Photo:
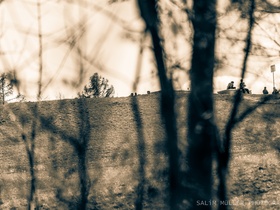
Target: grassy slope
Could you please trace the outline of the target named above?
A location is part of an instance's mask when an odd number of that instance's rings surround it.
[[[36,139],[36,152],[37,186],[39,190],[39,203],[46,208],[68,209],[70,207],[75,207],[75,200],[79,194],[77,180],[78,174],[77,155],[71,145],[73,137],[77,139],[83,136],[80,129],[85,120],[81,120],[81,110],[87,110],[90,123],[90,139],[87,156],[87,164],[92,186],[89,197],[89,207],[94,204],[103,209],[119,208],[124,209],[133,209],[136,188],[138,181],[138,130],[132,110],[132,98],[94,99],[89,99],[82,105],[76,100],[69,100],[42,102],[38,103],[39,114],[45,121],[38,123]],[[254,208],[248,203],[244,206],[239,205],[243,201],[262,200],[275,201],[280,191],[279,186],[280,174],[279,159],[280,139],[276,138],[280,131],[280,116],[279,99],[274,99],[258,109],[235,128],[233,135],[233,151],[230,172],[230,199],[240,206],[233,206],[234,209],[249,209]],[[21,137],[24,132],[29,139],[31,135],[31,121],[36,118],[33,111],[36,103],[16,103],[2,106],[0,113],[0,159],[1,163],[0,168],[2,190],[1,195],[3,202],[2,208],[15,207],[25,208],[29,185],[28,163],[24,144]],[[165,175],[166,158],[164,154],[163,145],[165,135],[162,123],[160,119],[159,94],[137,96],[142,119],[145,142],[144,156],[146,160],[145,174],[148,180],[145,187],[146,200],[151,202],[144,203],[150,209],[163,209],[165,197]],[[217,122],[222,129],[229,114],[232,103],[232,97],[216,95]],[[186,102],[186,93],[178,93],[177,102],[177,109],[181,112],[178,116],[178,125],[180,136],[180,147],[184,148],[186,132],[185,126]],[[241,108],[242,109],[255,103],[261,96],[246,96]],[[64,198],[64,201],[56,197],[57,193]],[[262,210],[264,206],[254,206]],[[69,201],[69,207],[66,204],[65,199]],[[60,134],[67,134],[68,138]],[[268,206],[276,209],[275,206]]]
[[[231,179],[230,186],[231,198],[239,207],[247,209],[279,209],[280,177],[279,155],[280,150],[279,146],[280,140],[279,136],[280,132],[280,115],[279,98],[277,98],[260,107],[253,113],[243,121],[234,129],[233,136],[232,155],[230,181]],[[246,96],[240,110],[242,110],[256,103],[260,96]],[[226,102],[218,100],[217,104],[218,110],[222,110],[222,107],[227,107]],[[221,115],[218,114],[219,119],[223,120],[226,112]],[[270,205],[274,202],[278,203],[278,205]],[[244,207],[243,202],[247,205]],[[261,201],[263,204],[259,205]]]

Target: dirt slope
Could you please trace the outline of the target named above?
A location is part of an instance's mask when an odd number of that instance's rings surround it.
[[[25,144],[22,138],[24,134],[28,139],[32,139],[32,123],[36,120],[35,145],[35,160],[37,180],[38,200],[43,209],[75,209],[80,188],[79,181],[81,165],[78,158],[79,152],[78,145],[83,142],[87,142],[86,164],[89,173],[91,189],[89,193],[89,210],[95,206],[101,209],[134,209],[135,193],[139,179],[139,157],[144,157],[146,182],[145,187],[145,204],[147,209],[165,209],[166,194],[164,193],[166,188],[166,157],[164,153],[164,147],[165,134],[160,116],[159,99],[159,93],[134,97],[120,98],[88,99],[83,103],[77,100],[46,101],[37,103],[39,112],[35,111],[35,103],[17,103],[1,106],[0,115],[0,168],[2,209],[14,208],[25,209],[27,205],[27,196],[29,195],[30,181],[28,162]],[[280,98],[275,98],[260,107],[235,128],[233,134],[232,156],[229,185],[230,201],[235,202],[231,207],[235,209],[263,209],[263,205],[258,205],[252,201],[266,201],[270,203],[277,200],[280,190],[280,170],[279,165],[280,135]],[[232,96],[215,95],[217,122],[222,131],[229,114],[232,103]],[[177,93],[178,129],[180,136],[180,147],[185,146],[186,103],[187,93]],[[241,111],[257,102],[261,96],[245,96],[241,107]],[[136,124],[133,112],[133,99],[138,101],[142,127]],[[139,144],[139,132],[143,134],[144,146]],[[277,205],[266,205],[267,209],[277,209]],[[140,148],[143,153],[138,153]]]

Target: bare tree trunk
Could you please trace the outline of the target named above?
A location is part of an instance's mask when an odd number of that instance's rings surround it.
[[[89,190],[89,180],[86,163],[86,148],[83,144],[82,146],[81,144],[80,149],[77,149],[78,157],[78,164],[79,170],[78,168],[80,183],[80,189],[81,197],[78,205],[78,209],[82,210],[86,210],[87,209]]]
[[[30,168],[30,175],[31,179],[30,186],[30,193],[29,198],[28,209],[32,209],[37,208],[38,203],[37,199],[36,190],[36,180],[35,159],[35,142],[37,134],[37,125],[38,109],[38,105],[36,102],[34,109],[34,116],[32,124],[31,132],[31,136],[29,141],[27,140],[25,135],[22,135],[22,138],[25,144],[29,162]],[[38,68],[39,73],[38,86],[37,100],[39,101],[41,97],[42,82],[43,66],[43,57],[42,53],[43,53],[42,41],[41,8],[41,4],[40,0],[37,0],[37,16],[38,38],[38,60],[39,70]]]
[[[41,5],[40,0],[37,0],[37,16],[38,34],[38,43],[39,49],[38,53],[39,65],[39,74],[38,85],[38,89],[37,100],[39,101],[41,96],[42,88],[42,84],[43,66],[43,53],[42,32],[42,23],[41,18],[42,20],[41,11]]]
[[[135,203],[135,209],[138,210],[142,210],[143,208],[144,196],[144,189],[146,181],[146,173],[145,169],[146,161],[146,149],[145,140],[144,136],[143,123],[141,115],[139,108],[137,97],[133,97],[131,98],[133,117],[134,115],[135,127],[136,125],[138,143],[137,146],[139,162],[138,173],[139,178],[138,182],[137,191],[137,197]],[[140,40],[140,45],[137,64],[136,66],[136,70],[135,79],[133,86],[133,92],[137,93],[137,88],[140,78],[141,71],[142,65],[142,61],[144,48],[143,44],[145,40],[146,36],[146,30]]]
[[[88,106],[85,100],[81,99],[79,102],[79,111],[81,123],[79,130],[79,138],[76,142],[72,142],[76,151],[78,158],[78,170],[80,182],[80,200],[78,205],[78,209],[83,210],[87,209],[88,201],[88,197],[91,185],[88,173],[87,166],[86,156],[88,147],[88,145],[90,138],[90,120],[88,114]]]
[[[5,104],[5,80],[2,76],[1,83],[2,97],[2,104]]]
[[[24,141],[26,145],[26,150],[28,157],[28,159],[30,167],[30,174],[31,178],[30,187],[30,192],[28,205],[28,209],[31,210],[35,208],[37,208],[36,188],[36,181],[35,168],[34,149],[35,149],[34,142],[35,137],[34,139],[31,139],[30,146],[29,148],[27,140],[24,140]]]
[[[226,183],[227,179],[226,177],[228,172],[228,167],[230,159],[231,154],[230,150],[231,148],[232,130],[236,124],[242,121],[241,117],[237,121],[237,115],[240,103],[242,99],[242,94],[239,90],[234,98],[234,102],[230,117],[226,125],[225,129],[225,133],[223,137],[223,141],[219,151],[218,152],[218,172],[219,180],[218,195],[218,199],[222,201],[227,201],[227,187]],[[249,55],[251,50],[252,38],[252,33],[254,22],[255,0],[250,0],[250,4],[248,10],[249,17],[248,20],[248,30],[246,40],[245,53],[242,67],[241,76],[242,80],[244,77],[246,72]],[[266,101],[270,99],[267,97],[261,101],[254,107],[249,108],[243,113],[245,117],[246,116]],[[221,210],[226,210],[228,205],[220,205],[219,208]]]
[[[142,119],[140,114],[139,107],[137,99],[137,97],[132,97],[132,110],[136,124],[137,133],[138,139],[138,145],[137,145],[139,161],[138,174],[139,178],[137,190],[137,198],[135,202],[135,209],[138,210],[142,210],[143,208],[144,194],[144,190],[146,179],[145,165],[146,163],[146,157],[145,141],[143,127]]]
[[[175,97],[173,88],[171,80],[167,78],[163,52],[159,35],[158,24],[158,16],[156,8],[157,8],[156,0],[138,0],[138,4],[140,9],[141,15],[144,20],[146,24],[147,29],[150,33],[152,38],[152,42],[154,47],[154,55],[156,60],[160,82],[161,88],[161,114],[163,121],[165,125],[165,129],[167,134],[167,142],[166,146],[168,154],[169,160],[169,187],[170,199],[169,201],[170,209],[178,209],[180,198],[181,193],[180,193],[179,168],[179,152],[177,142],[178,142],[176,121],[175,106],[174,108],[175,101]]]
[[[213,76],[215,56],[214,50],[215,48],[216,12],[216,0],[197,0],[193,2],[194,19],[192,21],[194,30],[192,62],[190,75],[191,83],[191,90],[188,103],[188,135],[187,162],[188,166],[187,179],[188,184],[187,191],[188,198],[191,203],[192,209],[196,206],[196,202],[201,201],[208,201],[212,199],[212,173],[213,151],[216,133],[213,104]],[[201,209],[211,209],[211,206],[203,205],[202,204]]]

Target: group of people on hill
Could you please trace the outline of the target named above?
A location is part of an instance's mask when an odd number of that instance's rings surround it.
[[[241,78],[239,88],[242,93],[246,93],[250,94],[251,92],[247,87],[246,89],[246,85],[244,81],[243,82],[243,78],[242,80]],[[228,84],[227,89],[236,89],[236,87],[234,87],[234,82],[232,81]],[[276,89],[276,87],[273,87],[272,95],[273,94],[279,94],[279,90]],[[263,92],[263,94],[269,94],[269,93],[266,87],[264,87]]]
[[[272,95],[273,94],[279,94],[279,90],[276,89],[276,87],[273,87]],[[263,94],[269,94],[269,93],[266,88],[267,87],[264,87],[263,92]]]
[[[243,80],[242,78],[240,81],[239,90],[243,93],[251,94],[249,93],[251,93],[249,89],[245,87],[247,86],[246,85],[244,81]],[[227,89],[236,89],[236,87],[234,87],[234,81],[232,81],[228,84]]]

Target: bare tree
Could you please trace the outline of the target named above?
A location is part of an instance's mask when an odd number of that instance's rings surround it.
[[[2,104],[5,104],[6,100],[7,102],[7,97],[13,94],[13,85],[9,80],[8,74],[4,73],[2,75],[1,73],[0,80],[0,93]]]
[[[193,9],[194,17],[192,20],[194,30],[193,45],[192,61],[190,73],[191,87],[191,92],[189,96],[188,107],[188,137],[187,160],[189,169],[187,173],[187,181],[189,184],[187,191],[188,198],[193,205],[198,200],[212,200],[212,186],[213,180],[212,173],[212,169],[216,129],[213,102],[213,77],[215,57],[215,43],[216,19],[216,0],[207,1],[199,0],[193,2]],[[203,209],[210,209],[211,207],[204,206]]]
[[[181,155],[178,146],[178,137],[175,107],[176,99],[173,85],[172,68],[182,69],[181,63],[175,64],[168,60],[168,54],[164,44],[168,40],[163,38],[160,19],[160,8],[157,0],[139,0],[138,3],[142,17],[147,25],[143,35],[143,39],[150,33],[161,86],[161,115],[167,136],[165,148],[169,160],[168,166],[169,202],[170,209],[186,208],[182,206],[183,200],[187,200],[189,209],[195,208],[196,200],[210,200],[216,196],[213,192],[213,164],[217,161],[218,168],[219,190],[217,197],[222,201],[227,199],[227,188],[226,184],[231,151],[232,129],[247,116],[267,101],[269,97],[264,98],[251,107],[240,113],[239,106],[242,100],[242,96],[240,92],[235,96],[233,107],[224,132],[221,136],[216,124],[213,94],[213,83],[214,71],[217,60],[215,52],[215,45],[218,38],[216,34],[217,26],[217,5],[216,0],[205,1],[201,0],[193,1],[193,6],[191,10],[181,7],[192,23],[193,36],[190,40],[192,47],[191,67],[190,68],[191,92],[188,99],[188,107],[183,108],[188,112],[187,137],[188,145],[185,149],[188,158],[184,161],[189,169],[185,175],[181,170]],[[43,129],[51,134],[54,130],[61,140],[69,144],[74,150],[74,155],[77,161],[77,169],[79,189],[74,201],[65,197],[59,188],[56,195],[59,200],[67,203],[69,208],[87,209],[90,201],[89,197],[92,186],[87,166],[87,153],[88,145],[91,140],[89,110],[87,100],[78,99],[79,123],[78,135],[70,135],[66,131],[55,126],[53,121],[41,115],[38,103],[34,107],[31,127],[27,127],[25,120],[21,122],[23,131],[21,137],[25,144],[30,168],[30,194],[28,200],[30,209],[37,206],[36,189],[37,185],[35,148],[38,136]],[[139,166],[137,170],[139,176],[136,194],[135,209],[143,209],[145,197],[145,188],[147,174],[145,166],[147,162],[145,139],[144,122],[137,96],[131,99],[133,118],[136,128]],[[72,49],[76,54],[79,78],[77,83],[72,83],[73,87],[77,87],[78,82],[82,81],[88,62],[96,60],[90,58],[85,52],[84,43],[79,43],[84,34],[86,19],[82,19],[73,29],[79,30],[76,37],[70,36],[63,40],[64,44],[71,46],[63,59],[62,64]],[[256,6],[254,0],[248,1],[238,1],[238,6],[247,24],[245,41],[238,37],[239,41],[245,43],[244,57],[241,72],[241,79],[247,70],[248,58],[252,51],[252,37]],[[100,77],[96,72],[90,79],[90,84],[84,87],[84,91],[78,96],[86,98],[109,97],[113,95],[114,89],[105,78]],[[39,0],[36,5],[37,10],[38,32],[37,30],[38,46],[38,85],[37,101],[39,101],[46,87],[51,83],[52,79],[43,86],[43,58],[44,50],[42,28],[41,4]],[[135,91],[139,80],[141,62],[143,51],[142,45],[138,53],[140,58],[137,67],[135,83],[133,87]],[[268,10],[271,5],[264,0],[263,10]],[[181,33],[182,29],[174,28],[174,33]],[[79,6],[89,6],[88,2],[84,1]],[[7,96],[2,93],[1,98],[5,101]],[[96,10],[103,10],[97,6],[93,4]],[[115,15],[109,14],[110,18],[114,19]],[[202,206],[209,210],[212,206]],[[276,6],[272,12],[279,11]],[[180,1],[171,1],[176,5]],[[116,18],[116,22],[121,23],[120,19]],[[101,45],[105,39],[101,37]],[[3,88],[4,81],[0,80]],[[236,1],[232,1],[232,5],[236,4]],[[62,69],[63,63],[58,69]],[[84,12],[80,9],[79,14]],[[116,3],[117,0],[109,2]]]
[[[30,175],[30,194],[28,200],[28,209],[31,209],[38,208],[37,184],[37,176],[35,168],[35,160],[36,162],[35,151],[36,146],[35,142],[37,137],[38,123],[38,118],[37,120],[38,112],[38,104],[36,104],[34,108],[34,116],[36,116],[32,121],[31,131],[31,135],[29,139],[26,134],[22,133],[22,139],[25,144],[26,151],[30,167],[29,169]],[[41,8],[42,4],[40,0],[38,0],[36,4],[37,14],[36,19],[37,17],[37,26],[38,48],[38,70],[39,76],[37,84],[38,84],[37,100],[40,101],[42,93],[42,86],[43,64],[43,46],[42,23],[42,19]],[[24,122],[22,122],[22,127],[24,127]]]
[[[196,206],[196,201],[207,201],[213,199],[213,166],[217,154],[219,186],[218,199],[223,200],[227,200],[226,177],[230,158],[232,129],[259,106],[270,98],[264,98],[253,106],[249,108],[239,115],[237,110],[242,99],[241,93],[239,91],[235,98],[231,116],[226,126],[225,133],[220,137],[219,130],[215,121],[215,115],[213,95],[213,83],[214,71],[217,59],[215,51],[217,20],[217,4],[216,0],[206,1],[198,1],[193,1],[193,6],[191,10],[185,8],[192,23],[193,29],[193,38],[191,68],[190,67],[191,92],[188,99],[188,132],[187,139],[188,143],[187,152],[187,164],[188,170],[185,179],[188,184],[184,196],[190,202],[189,206],[190,210]],[[172,130],[172,126],[176,127],[176,123],[171,120],[173,115],[171,106],[169,112],[163,108],[175,102],[172,98],[174,93],[173,89],[169,85],[166,79],[166,72],[162,54],[163,49],[159,40],[159,35],[157,18],[158,14],[156,1],[139,1],[138,4],[143,18],[151,35],[154,47],[154,52],[158,67],[158,71],[162,90],[162,109],[166,111],[161,115],[171,121],[173,125],[169,127],[166,123],[167,134],[169,138],[168,141],[172,142],[169,146],[169,157],[173,166],[170,164],[170,209],[178,208],[179,196],[174,190],[182,187],[179,178],[180,173],[179,169],[173,167],[179,167],[178,162],[178,151],[176,137],[176,131]],[[243,19],[248,21],[245,40],[239,40],[245,43],[244,57],[241,72],[241,78],[244,78],[248,63],[248,58],[252,50],[252,34],[254,21],[255,1],[253,0],[248,2],[232,2],[233,6],[237,5]],[[213,207],[205,205],[200,207],[207,210]],[[169,102],[164,102],[167,97],[167,91],[169,94]],[[220,206],[221,209],[226,209],[228,206]]]
[[[156,10],[156,0],[151,0],[141,1],[139,0],[138,3],[140,9],[141,15],[144,20],[146,24],[147,29],[150,33],[154,49],[154,55],[157,65],[161,88],[161,111],[163,120],[165,124],[165,128],[167,133],[167,141],[166,143],[169,156],[169,174],[168,174],[170,198],[169,203],[171,209],[178,209],[178,203],[180,190],[179,183],[179,167],[178,163],[179,159],[179,152],[177,144],[177,131],[175,111],[174,104],[175,106],[175,97],[172,82],[172,80],[167,77],[167,72],[164,60],[164,54],[159,34],[158,23],[158,14]]]

